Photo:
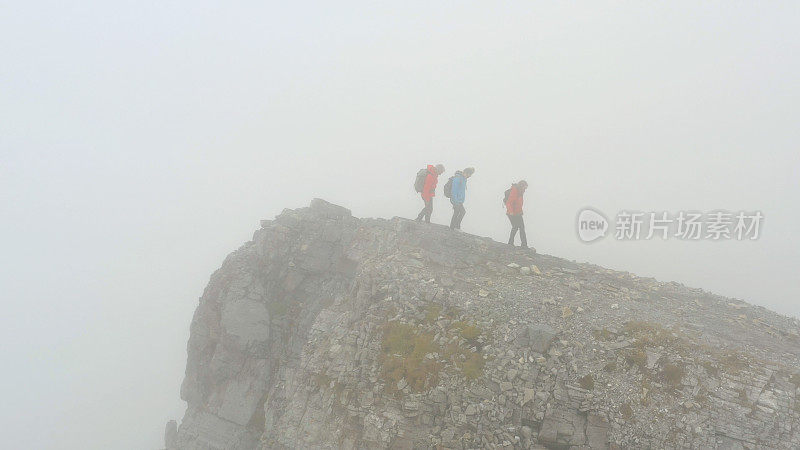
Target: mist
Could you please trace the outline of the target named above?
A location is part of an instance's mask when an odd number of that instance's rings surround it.
[[[191,316],[209,276],[229,253],[251,238],[260,221],[318,197],[349,208],[356,217],[415,217],[423,203],[413,189],[414,173],[427,164],[445,164],[434,204],[433,223],[448,224],[452,209],[440,188],[454,171],[470,166],[477,170],[468,183],[462,231],[505,241],[510,227],[501,204],[504,189],[522,178],[530,183],[524,206],[529,244],[543,253],[697,287],[798,317],[800,289],[795,273],[800,253],[795,225],[799,223],[800,124],[800,7],[794,2],[628,4],[515,2],[491,5],[477,2],[327,3],[105,2],[17,2],[3,6],[0,21],[0,175],[2,332],[4,445],[9,448],[120,449],[161,448],[164,422],[182,417],[186,404],[179,400]],[[588,205],[613,216],[617,211],[758,210],[765,216],[760,238],[754,241],[604,240],[587,246],[575,237],[575,214]]]

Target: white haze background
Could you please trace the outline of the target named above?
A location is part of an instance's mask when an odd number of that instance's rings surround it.
[[[428,163],[445,163],[448,172],[471,165],[477,169],[468,186],[464,231],[503,240],[509,227],[499,201],[510,182],[527,178],[526,217],[530,239],[540,252],[679,282],[747,300],[785,314],[800,315],[798,300],[800,135],[800,4],[796,2],[335,2],[102,2],[8,1],[0,4],[0,291],[1,421],[3,448],[92,449],[156,449],[162,444],[164,422],[182,417],[185,405],[179,399],[191,315],[210,275],[227,254],[249,239],[260,220],[320,197],[351,208],[355,216],[413,217],[422,206],[411,187],[415,171]],[[577,241],[573,222],[579,208],[590,205],[612,215],[619,210],[763,210],[763,238],[755,242],[618,242],[610,238],[588,246]],[[452,210],[441,196],[436,198],[434,222],[447,223]]]

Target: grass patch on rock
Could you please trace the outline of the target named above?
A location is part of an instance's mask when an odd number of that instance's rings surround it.
[[[468,342],[472,343],[481,335],[482,331],[478,326],[464,321],[460,321],[452,324],[452,327],[458,331],[461,337],[468,341]]]
[[[615,338],[615,334],[605,328],[601,329],[596,329],[592,331],[593,336],[596,340],[601,341],[610,341]]]
[[[641,321],[630,321],[625,324],[622,330],[622,333],[635,338],[638,346],[642,347],[649,346],[656,347],[660,346],[667,347],[681,347],[686,343],[684,339],[671,331],[656,323]]]
[[[628,350],[625,354],[625,359],[626,363],[630,366],[637,366],[643,372],[646,368],[647,358],[646,354],[644,350],[640,348],[635,348]]]
[[[685,374],[685,369],[681,366],[674,364],[666,364],[662,369],[660,373],[661,378],[668,384],[673,387],[679,386]]]
[[[708,393],[708,391],[704,389],[700,389],[698,393],[694,398],[695,403],[699,405],[704,408],[708,408],[710,405],[710,399]]]
[[[483,374],[485,363],[483,355],[480,351],[474,351],[457,344],[453,343],[447,346],[444,353],[445,358],[453,362],[455,366],[459,368],[466,379],[470,381],[480,378]]]
[[[733,374],[737,374],[750,365],[743,356],[736,352],[729,352],[720,357],[718,363],[718,367],[728,373]]]
[[[421,392],[429,389],[437,384],[441,365],[436,358],[427,358],[426,355],[440,353],[440,347],[434,342],[432,334],[421,331],[415,326],[398,322],[389,322],[384,326],[381,350],[382,376],[387,383],[389,389],[396,389],[397,384],[401,379],[405,379],[411,389],[416,392]]]
[[[425,309],[425,319],[428,324],[434,323],[439,317],[441,313],[442,309],[441,305],[434,303],[430,303]]]
[[[479,378],[483,373],[484,364],[484,360],[481,354],[477,352],[469,352],[471,353],[461,365],[461,368],[464,375],[469,381]]]

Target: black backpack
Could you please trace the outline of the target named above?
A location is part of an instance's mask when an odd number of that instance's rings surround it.
[[[453,176],[448,179],[448,180],[444,186],[443,191],[445,197],[450,198],[451,198],[452,192],[452,187],[454,176]]]
[[[504,194],[503,205],[507,205],[511,190],[511,187],[504,192]]]
[[[415,191],[420,193],[423,191],[428,172],[428,169],[421,169],[417,172],[414,184]]]

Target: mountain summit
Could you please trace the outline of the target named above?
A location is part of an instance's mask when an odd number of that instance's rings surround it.
[[[403,219],[357,219],[346,209],[315,198],[307,209],[286,210],[255,232],[253,239],[228,256],[211,278],[192,319],[186,372],[180,395],[189,405],[179,428],[173,420],[167,426],[166,449],[357,448],[800,448],[800,321],[761,308],[680,285],[524,251],[484,238]]]

